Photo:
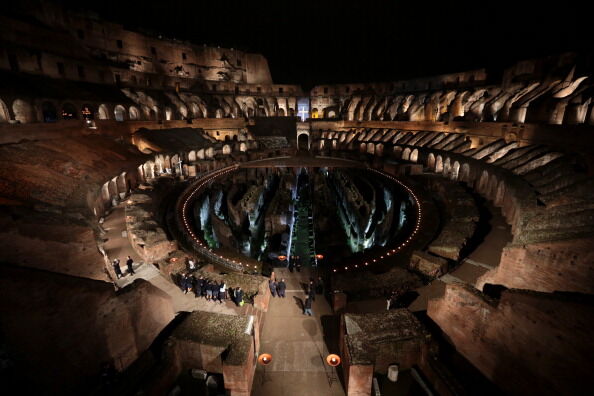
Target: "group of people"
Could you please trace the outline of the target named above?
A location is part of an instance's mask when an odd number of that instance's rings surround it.
[[[196,277],[192,274],[182,273],[179,279],[179,285],[181,289],[185,294],[193,292],[196,298],[203,297],[208,301],[218,302],[222,304],[226,300],[230,298],[238,307],[243,305],[244,292],[239,286],[233,289],[228,288],[227,284],[223,280],[219,281],[208,279],[203,276]]]
[[[284,298],[285,297],[286,285],[284,278],[277,282],[273,279],[269,279],[269,288],[272,295],[272,297],[277,297],[276,296]]]
[[[121,259],[117,258],[113,260],[112,265],[115,273],[117,277],[117,279],[119,279],[124,276],[121,269],[120,264],[120,260]],[[126,260],[127,272],[131,275],[135,274],[133,267],[133,259],[128,255]]]

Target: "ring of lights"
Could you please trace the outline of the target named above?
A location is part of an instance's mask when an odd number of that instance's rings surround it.
[[[210,172],[194,181],[182,194],[177,202],[177,211],[176,220],[186,236],[196,251],[207,259],[232,270],[241,272],[250,270],[247,264],[233,259],[227,258],[212,251],[198,236],[189,219],[189,212],[193,202],[204,190],[212,181],[229,173],[237,170],[243,166],[249,166],[249,162],[241,164],[237,164]],[[422,210],[420,202],[417,196],[410,187],[395,177],[379,170],[371,168],[365,168],[368,170],[376,173],[403,187],[413,199],[413,203],[416,208],[416,219],[414,227],[411,233],[406,240],[383,253],[376,254],[372,257],[367,257],[359,264],[355,264],[333,268],[333,272],[345,271],[367,267],[380,262],[397,253],[411,244],[420,229],[422,218]]]

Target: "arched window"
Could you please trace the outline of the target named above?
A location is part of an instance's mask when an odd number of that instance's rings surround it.
[[[140,113],[138,109],[134,106],[131,106],[129,109],[129,119],[132,120],[139,120],[140,118]]]
[[[58,116],[56,108],[54,104],[48,101],[46,101],[42,103],[42,110],[43,122],[56,122],[58,118]]]
[[[13,103],[12,107],[15,119],[16,120],[22,123],[27,123],[33,121],[33,113],[31,105],[23,100],[17,98]]]
[[[121,105],[117,105],[114,110],[114,112],[115,120],[120,122],[125,120],[125,116],[126,112],[125,108]]]
[[[109,119],[109,113],[106,105],[105,104],[101,104],[98,109],[98,118],[101,120],[105,120]]]

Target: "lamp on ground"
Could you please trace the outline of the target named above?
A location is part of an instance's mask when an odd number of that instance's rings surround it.
[[[331,366],[334,367],[338,366],[341,362],[341,358],[337,355],[335,354],[331,354],[326,357],[326,363]]]
[[[264,354],[260,354],[258,358],[258,363],[262,365],[263,366],[265,366],[271,363],[272,361],[272,355],[271,355],[267,353],[262,353]]]

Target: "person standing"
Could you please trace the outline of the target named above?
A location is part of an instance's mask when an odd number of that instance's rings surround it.
[[[210,280],[206,280],[205,289],[206,287],[206,297],[207,301],[209,301],[211,300],[213,295],[212,290],[212,284]]]
[[[224,302],[221,300],[226,300],[227,296],[226,295],[227,286],[224,280],[222,282],[221,280],[219,291],[219,302],[222,303]]]
[[[309,295],[305,300],[304,305],[304,310],[303,315],[307,314],[310,316],[312,316],[312,300]]]
[[[197,281],[196,288],[196,297],[201,297],[205,295],[205,281],[203,277],[201,275]]]
[[[133,259],[128,254],[126,263],[128,271],[131,275],[135,274],[135,273],[133,269]]]
[[[269,288],[272,295],[272,297],[276,297],[276,293],[277,285],[275,281],[271,279],[269,281]]]
[[[186,274],[184,273],[181,274],[180,283],[180,287],[182,291],[182,292],[187,293],[187,285],[188,279]]]
[[[284,278],[282,278],[277,284],[277,292],[279,297],[285,298],[286,284]]]
[[[216,302],[218,299],[219,301],[219,291],[220,287],[218,283],[215,281],[213,281],[211,285],[212,295],[212,300]]]
[[[123,275],[121,271],[120,264],[120,260],[116,258],[117,259],[114,259],[112,264],[113,266],[114,271],[117,277],[117,279],[119,279],[124,276]]]
[[[307,294],[309,298],[313,301],[315,301],[315,294],[316,296],[315,285],[312,277],[307,288]]]
[[[242,289],[238,286],[235,290],[235,302],[237,306],[243,306],[243,297],[244,293]]]

